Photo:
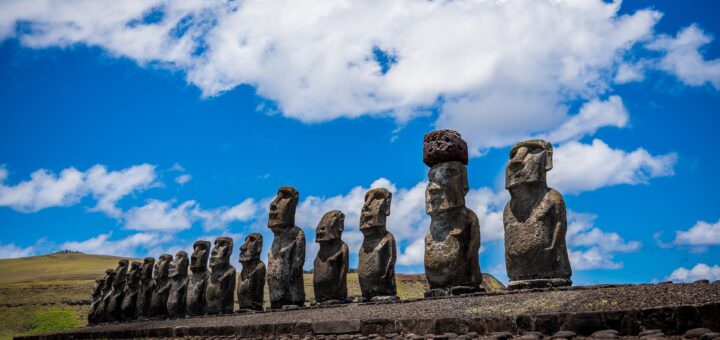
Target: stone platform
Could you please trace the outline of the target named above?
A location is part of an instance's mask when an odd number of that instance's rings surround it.
[[[328,307],[311,307],[277,311],[175,319],[139,321],[96,325],[57,333],[24,338],[30,339],[63,338],[114,338],[249,337],[329,337],[348,338],[381,335],[391,337],[416,337],[433,334],[450,336],[467,334],[472,338],[491,335],[508,337],[526,334],[523,338],[542,335],[550,336],[561,330],[569,330],[580,336],[588,336],[597,331],[614,329],[622,336],[638,336],[643,330],[658,329],[667,336],[678,336],[693,328],[704,327],[716,332],[720,331],[720,282],[699,281],[691,284],[676,284],[606,285],[482,293],[465,296],[367,304],[351,304]]]

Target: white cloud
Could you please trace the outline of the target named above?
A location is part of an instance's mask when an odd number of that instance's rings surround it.
[[[627,124],[628,118],[628,114],[626,109],[623,104],[622,99],[618,96],[611,96],[605,101],[595,99],[588,102],[583,105],[578,114],[571,117],[549,134],[546,138],[554,143],[559,143],[570,140],[575,140],[587,135],[593,135],[599,128],[607,126],[623,127]]]
[[[716,81],[717,61],[704,61],[696,50],[710,40],[694,25],[678,34],[678,38],[656,37],[652,32],[662,13],[650,9],[623,15],[619,14],[620,1],[610,3],[600,0],[568,1],[541,0],[493,1],[464,0],[445,2],[401,0],[372,2],[333,2],[313,1],[176,2],[78,1],[60,4],[38,0],[0,1],[0,38],[16,37],[26,46],[39,48],[77,44],[97,45],[116,55],[130,58],[141,64],[158,64],[184,71],[189,82],[199,87],[205,96],[216,95],[242,84],[254,86],[258,94],[270,100],[285,116],[309,122],[365,115],[388,115],[401,122],[427,113],[429,108],[440,105],[436,126],[459,129],[469,140],[474,153],[486,147],[505,146],[527,136],[555,134],[569,139],[605,126],[625,126],[626,114],[613,102],[600,102],[596,99],[610,93],[615,83],[640,80],[644,66],[652,62],[629,55],[636,46],[668,50],[659,65],[689,82]],[[574,99],[590,105],[613,104],[613,109],[570,115],[564,103]],[[386,65],[376,55],[385,55],[393,61]],[[157,20],[145,20],[153,12]]]
[[[624,263],[615,261],[614,256],[617,253],[628,253],[638,251],[642,246],[639,241],[626,241],[618,234],[614,232],[606,232],[594,226],[596,215],[577,213],[569,211],[567,216],[568,220],[568,228],[566,238],[569,249],[569,256],[572,268],[576,270],[605,269],[621,269]]]
[[[91,254],[102,254],[118,256],[140,257],[145,256],[146,252],[149,248],[158,246],[172,240],[172,235],[168,234],[154,233],[136,233],[121,239],[111,240],[112,233],[105,233],[83,241],[72,241],[63,243],[59,249],[75,250]],[[153,252],[148,252],[154,256],[158,256]]]
[[[553,158],[554,164],[553,170],[548,173],[548,184],[566,194],[595,190],[602,187],[623,184],[646,184],[650,178],[674,175],[673,169],[677,156],[673,153],[663,155],[653,156],[643,149],[639,148],[631,152],[611,148],[601,140],[595,138],[591,144],[583,144],[579,142],[572,141],[562,145],[555,150]]]
[[[192,218],[201,219],[206,230],[220,229],[235,221],[244,222],[257,218],[261,210],[258,204],[253,199],[249,198],[236,205],[231,207],[224,207],[208,210],[203,210],[198,207],[195,207],[192,212]]]
[[[697,280],[706,279],[712,281],[720,280],[720,265],[716,265],[710,266],[703,263],[699,263],[689,270],[684,267],[678,268],[671,273],[666,279],[676,282],[692,282]]]
[[[56,206],[68,206],[78,203],[83,197],[90,195],[98,202],[91,210],[102,211],[110,216],[117,217],[121,214],[120,210],[115,206],[118,201],[127,195],[145,190],[155,185],[154,181],[156,177],[154,165],[143,164],[116,171],[108,172],[104,165],[96,165],[84,172],[78,170],[72,167],[64,169],[57,175],[45,169],[40,169],[32,173],[29,180],[9,186],[4,183],[7,176],[7,170],[3,168],[0,174],[0,206],[7,206],[15,210],[28,213]]]
[[[175,182],[181,185],[183,185],[190,181],[192,178],[192,176],[188,174],[184,174],[180,175],[175,178]]]
[[[15,258],[31,256],[35,254],[36,250],[34,246],[31,246],[23,248],[17,246],[13,243],[6,244],[2,244],[0,241],[0,259],[9,258]]]
[[[176,207],[172,207],[170,202],[155,200],[151,200],[143,206],[130,208],[125,215],[125,227],[132,230],[151,231],[180,231],[191,227],[193,223],[192,218],[192,209],[197,206],[196,201],[186,201]]]
[[[695,25],[691,25],[681,30],[675,37],[661,36],[648,44],[648,48],[666,53],[658,62],[657,67],[660,69],[675,75],[680,80],[688,85],[699,86],[709,83],[716,89],[720,89],[720,59],[705,60],[699,51],[701,47],[711,42],[712,38]]]
[[[654,237],[661,248],[668,248],[674,246],[689,246],[692,252],[702,252],[706,251],[708,246],[715,246],[720,245],[720,219],[717,222],[713,223],[702,221],[697,221],[692,227],[687,230],[680,230],[675,232],[675,237],[673,241],[669,243],[662,242],[660,239],[661,233],[655,233]]]

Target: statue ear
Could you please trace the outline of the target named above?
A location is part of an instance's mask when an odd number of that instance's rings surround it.
[[[551,145],[548,145],[548,146],[546,149],[547,154],[545,168],[546,171],[550,171],[553,167],[553,150]]]
[[[391,207],[392,197],[392,193],[388,192],[387,198],[386,199],[387,205],[386,214],[384,215],[389,216],[391,213]]]

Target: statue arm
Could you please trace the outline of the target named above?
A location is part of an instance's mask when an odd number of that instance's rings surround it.
[[[338,285],[341,286],[345,283],[347,276],[346,276],[349,264],[349,249],[347,245],[343,241],[339,254],[341,258],[341,264],[340,273],[344,273],[346,275],[339,275],[339,280]]]
[[[397,255],[397,251],[394,237],[389,233],[388,236],[384,241],[385,244],[383,246],[389,257],[383,276],[383,278],[387,278],[391,277],[394,272],[394,268],[396,260]]]
[[[467,258],[468,263],[474,266],[478,266],[479,258],[478,260],[480,246],[481,242],[480,229],[479,221],[475,213],[471,210],[467,208],[467,215],[468,221],[467,226],[470,230],[469,231],[470,236],[468,245]],[[482,278],[475,277],[473,282],[481,282]],[[483,275],[478,271],[473,271],[473,275]]]
[[[556,217],[553,221],[553,234],[550,246],[545,250],[554,250],[558,243],[560,238],[565,236],[567,227],[566,214],[566,209],[564,201],[561,195],[557,192],[552,189],[550,189],[554,191],[552,196],[553,202],[553,207],[552,207],[554,214]]]
[[[296,253],[293,259],[293,263],[292,270],[294,275],[292,276],[302,275],[305,259],[305,254],[306,242],[304,233],[301,229],[297,234],[295,242],[296,244]],[[299,275],[297,271],[300,271]]]

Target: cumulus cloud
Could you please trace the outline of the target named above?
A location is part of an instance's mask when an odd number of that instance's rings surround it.
[[[709,246],[715,246],[720,245],[720,219],[718,221],[714,223],[702,221],[697,221],[692,227],[687,230],[679,230],[675,232],[675,238],[670,242],[665,242],[661,240],[662,232],[655,232],[654,237],[658,245],[662,248],[670,248],[674,246],[688,246],[692,252],[705,252]]]
[[[34,246],[30,246],[24,248],[16,246],[14,243],[4,244],[0,241],[0,259],[7,258],[14,258],[25,257],[33,255],[37,252]]]
[[[622,128],[628,123],[628,113],[623,104],[622,99],[618,96],[611,96],[605,101],[594,99],[584,104],[578,113],[567,120],[549,134],[546,138],[555,143],[559,143],[570,140],[575,140],[581,138],[586,135],[593,135],[600,127],[612,126]]]
[[[96,199],[96,205],[90,210],[101,211],[113,217],[117,217],[122,213],[115,205],[122,198],[133,193],[143,191],[155,185],[155,167],[148,164],[142,164],[115,171],[108,171],[104,165],[96,165],[84,172],[78,170],[73,167],[64,169],[57,175],[47,169],[40,169],[33,172],[28,180],[12,185],[4,184],[7,177],[7,171],[4,167],[0,169],[0,206],[6,206],[18,211],[27,213],[34,212],[50,207],[63,206],[69,206],[77,203],[83,198],[89,195]]]
[[[720,280],[720,265],[712,265],[712,266],[702,263],[698,263],[693,268],[689,269],[682,267],[675,269],[666,279],[676,282],[692,282],[697,280],[706,279],[712,281]]]
[[[210,209],[203,209],[195,200],[189,200],[176,205],[174,201],[164,201],[152,199],[147,201],[145,205],[131,208],[123,215],[126,229],[142,231],[153,231],[176,232],[190,228],[197,222],[201,222],[205,230],[221,229],[236,221],[247,221],[256,217],[259,211],[259,207],[253,199],[247,199],[235,206]]]
[[[309,122],[365,115],[386,115],[402,122],[427,113],[429,108],[438,108],[437,126],[456,128],[467,136],[476,155],[483,148],[508,145],[524,137],[542,134],[574,139],[577,134],[590,133],[604,125],[623,126],[626,120],[615,98],[604,104],[612,108],[593,113],[593,106],[602,106],[597,98],[611,92],[613,84],[642,79],[643,69],[650,61],[630,55],[634,47],[646,47],[667,52],[658,65],[692,85],[707,81],[717,84],[717,61],[704,61],[697,50],[710,40],[696,25],[684,30],[675,38],[654,35],[653,30],[662,13],[644,9],[627,14],[619,14],[621,3],[598,0],[574,1],[530,0],[508,1],[460,1],[442,2],[402,0],[373,2],[257,1],[164,2],[82,1],[61,4],[37,0],[1,1],[0,7],[0,39],[18,38],[23,45],[36,48],[82,44],[99,46],[116,55],[130,58],[141,64],[161,65],[183,71],[189,82],[199,87],[205,96],[214,96],[243,84],[252,86],[285,116]],[[589,105],[584,113],[570,114],[564,103],[576,99]]]
[[[169,234],[157,233],[136,233],[120,239],[111,239],[112,233],[105,233],[83,241],[72,241],[63,243],[59,249],[65,249],[79,251],[92,254],[104,254],[118,256],[141,257],[147,253],[156,254],[153,252],[146,252],[147,249],[166,243],[172,240],[173,236]]]
[[[573,270],[607,269],[619,269],[623,266],[622,262],[615,261],[614,256],[617,253],[628,253],[638,251],[642,246],[639,241],[626,241],[618,234],[614,232],[606,232],[593,225],[597,216],[590,214],[576,213],[570,210],[568,213],[568,228],[566,237],[569,250],[569,255]]]
[[[575,141],[568,142],[562,145],[555,150],[553,158],[554,165],[553,170],[548,173],[548,184],[564,193],[577,193],[594,190],[602,187],[623,184],[646,184],[650,178],[674,175],[673,167],[678,157],[673,153],[654,156],[641,148],[628,152],[617,149],[613,149],[600,139],[594,139],[591,144],[585,144]]]
[[[675,37],[665,36],[661,36],[647,45],[651,49],[663,52],[664,56],[658,61],[656,67],[674,75],[681,81],[689,85],[698,86],[708,83],[712,85],[715,89],[720,89],[720,59],[705,60],[700,52],[700,48],[711,42],[712,38],[695,25],[691,25],[681,30]]]
[[[189,182],[192,178],[192,176],[188,174],[184,174],[180,175],[175,178],[175,182],[181,185],[183,185]]]

